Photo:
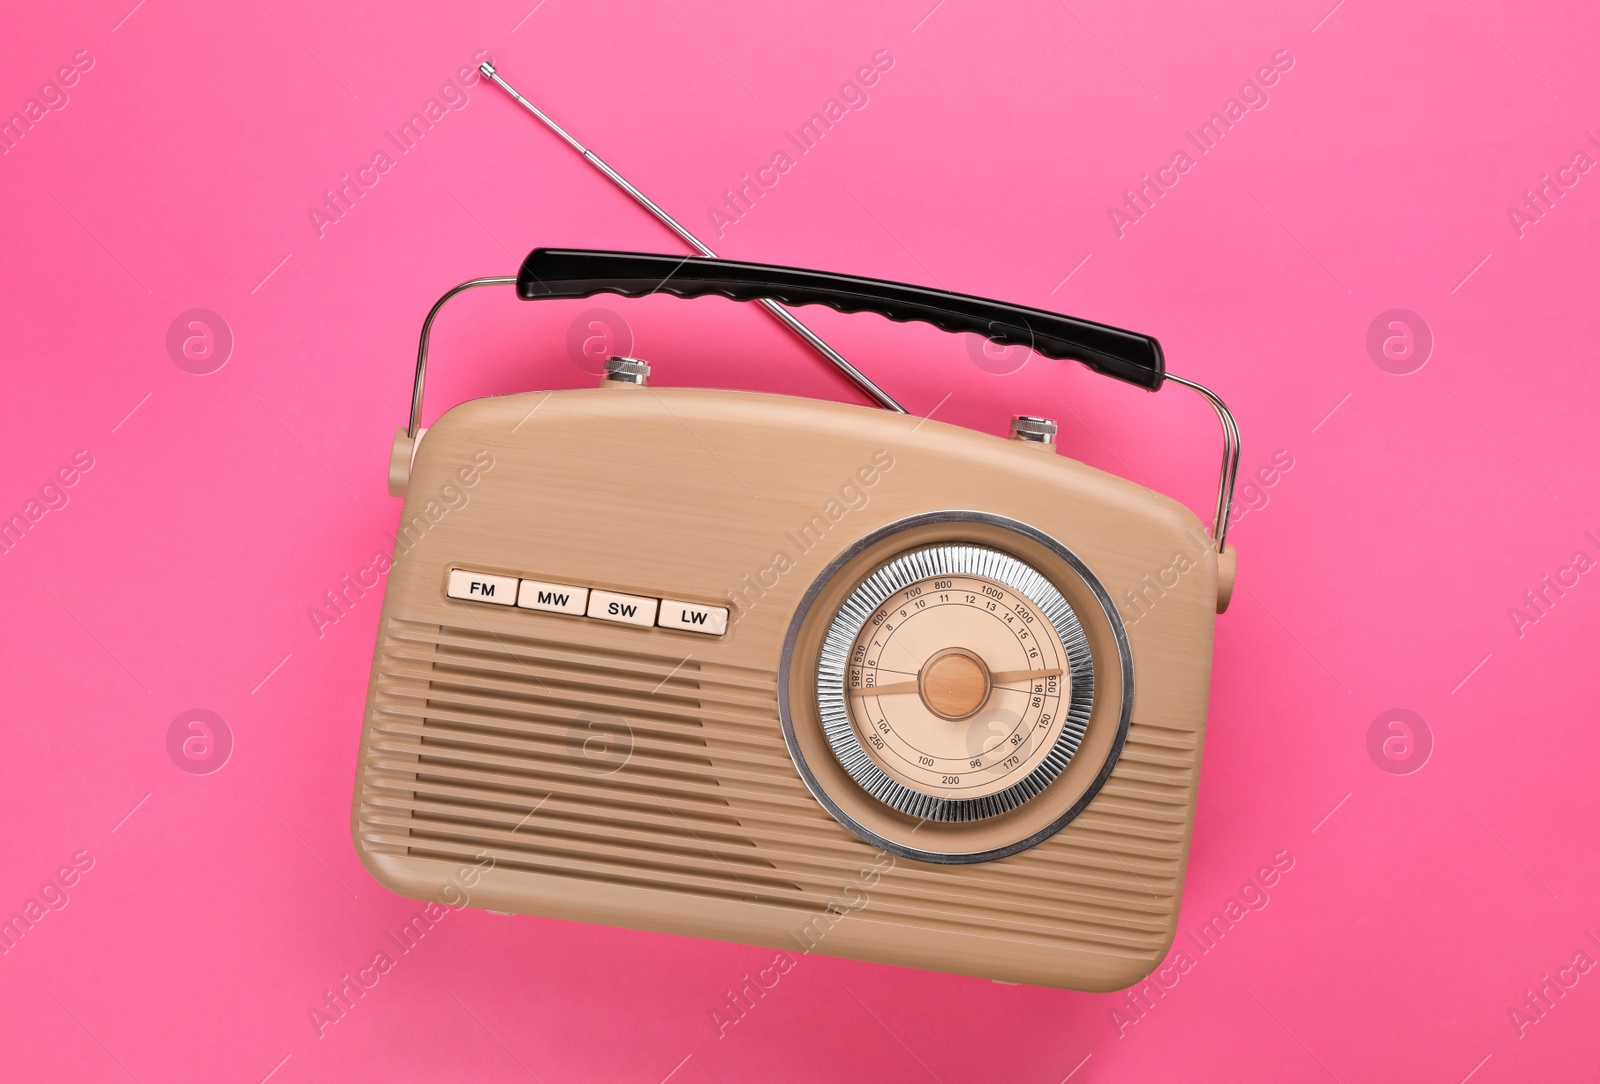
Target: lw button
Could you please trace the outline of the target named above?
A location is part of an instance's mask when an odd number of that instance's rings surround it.
[[[590,594],[587,610],[588,617],[650,627],[655,624],[658,607],[658,599],[594,590]]]
[[[450,573],[447,585],[447,596],[451,598],[511,606],[517,602],[518,578],[476,573],[455,568]]]
[[[724,635],[727,629],[728,609],[721,607],[714,607],[663,599],[660,604],[660,612],[657,623],[660,627],[691,631],[711,635]]]

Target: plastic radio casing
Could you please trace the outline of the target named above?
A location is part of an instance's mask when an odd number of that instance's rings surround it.
[[[716,938],[1050,986],[1106,991],[1136,982],[1163,958],[1173,937],[1193,817],[1218,597],[1216,561],[1196,516],[1169,498],[1030,444],[862,407],[742,392],[655,389],[618,384],[602,389],[525,394],[468,402],[444,414],[417,447],[373,664],[352,822],[358,851],[378,880],[406,896],[454,902],[458,870],[479,870],[469,899],[484,908]],[[1091,780],[1120,736],[1114,766],[1080,815],[1034,848],[988,863],[952,866],[913,861],[870,846],[830,817],[797,773],[780,728],[779,675],[785,638],[802,599],[825,568],[863,536],[900,520],[952,510],[980,511],[1033,526],[1081,558],[1120,606],[1132,661],[1132,703],[1125,735],[1115,734],[1116,704],[1101,704],[1074,767],[1051,789],[1070,794]],[[729,607],[728,633],[715,637],[446,598],[446,577],[455,568]],[[928,538],[986,540],[979,523],[923,527]],[[1193,565],[1170,587],[1147,586],[1179,554]],[[1115,699],[1119,683],[1101,678],[1102,696]]]
[[[771,946],[1047,986],[1107,991],[1135,983],[1160,963],[1173,941],[1193,822],[1217,615],[1233,591],[1234,553],[1224,545],[1239,443],[1231,414],[1213,392],[1169,374],[1156,339],[1042,310],[897,283],[714,259],[535,249],[516,277],[472,280],[445,294],[424,323],[410,423],[396,437],[389,486],[406,497],[375,650],[352,809],[356,849],[379,882],[416,899]],[[1028,347],[1153,391],[1172,380],[1205,396],[1222,422],[1226,443],[1213,532],[1173,499],[1056,454],[1048,419],[1016,418],[1011,441],[912,415],[818,339],[814,345],[890,411],[767,394],[649,387],[647,363],[613,358],[601,388],[520,394],[466,402],[420,429],[428,330],[444,301],[467,288],[514,284],[523,299],[667,293],[868,311]],[[930,561],[955,553],[1026,569],[1061,621],[1074,617],[1072,744],[1021,800],[954,817],[938,806],[881,802],[839,752],[838,671],[844,651],[824,637],[830,622],[867,620],[860,593],[878,570]],[[980,770],[994,745],[970,746],[951,763]],[[883,698],[859,675],[852,695]],[[937,742],[982,735],[936,728]],[[1021,603],[1004,620],[1036,620]],[[957,627],[935,617],[935,640]],[[774,315],[814,340],[785,310]],[[996,609],[975,591],[964,604]]]

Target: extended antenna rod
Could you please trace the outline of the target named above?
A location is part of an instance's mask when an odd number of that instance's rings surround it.
[[[506,82],[490,62],[482,62],[480,71],[563,140],[616,185],[702,255],[715,258],[716,254],[669,214],[568,133],[563,128]],[[760,299],[760,303],[779,321],[841,371],[883,407],[901,413],[907,413],[906,409],[782,306],[769,299]]]

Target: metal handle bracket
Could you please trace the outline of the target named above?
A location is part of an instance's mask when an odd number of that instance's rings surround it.
[[[1190,388],[1208,401],[1216,413],[1223,431],[1224,445],[1212,533],[1219,555],[1223,553],[1228,525],[1228,512],[1232,502],[1240,455],[1240,440],[1237,425],[1230,410],[1219,396],[1199,383],[1167,373],[1165,379]],[[419,433],[424,392],[428,349],[433,323],[445,303],[466,290],[488,286],[515,286],[518,281],[516,275],[473,279],[458,284],[439,298],[428,312],[421,329],[409,424],[405,434],[413,450]]]

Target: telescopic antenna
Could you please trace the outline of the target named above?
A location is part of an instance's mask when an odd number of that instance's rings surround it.
[[[716,254],[680,223],[590,150],[583,145],[500,76],[492,63],[480,63],[480,72],[532,114],[618,187],[703,256],[715,258]],[[780,304],[769,299],[762,299],[758,302],[790,331],[805,342],[843,373],[880,405],[900,413],[907,413],[905,408]]]

